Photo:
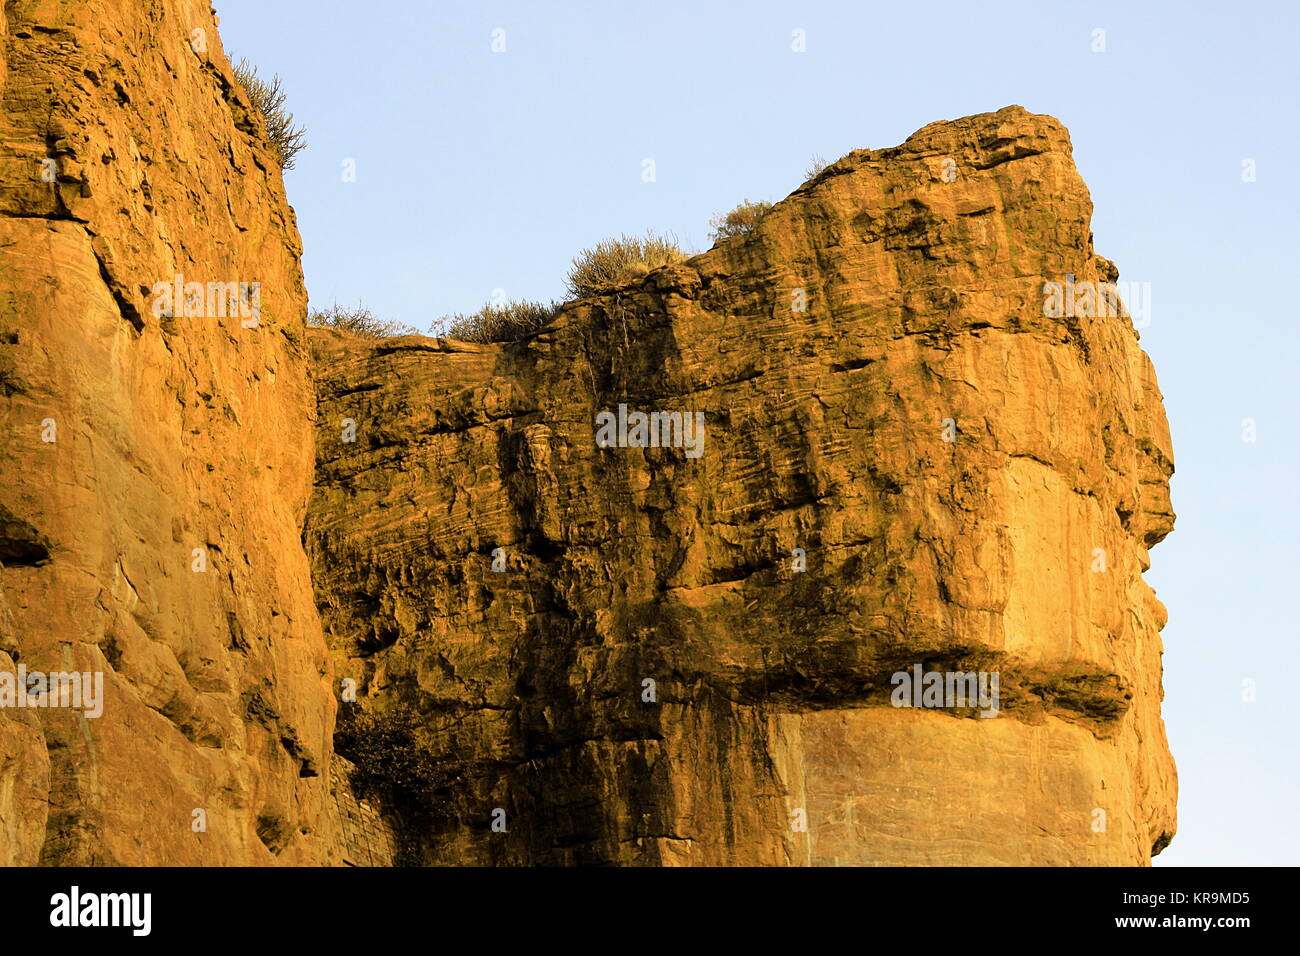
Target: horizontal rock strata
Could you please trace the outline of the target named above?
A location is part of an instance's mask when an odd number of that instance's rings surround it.
[[[564,864],[1145,864],[1174,833],[1175,776],[1160,717],[1162,607],[1142,578],[1150,548],[1172,529],[1170,438],[1152,368],[1125,313],[1049,302],[1051,287],[1105,288],[1118,273],[1092,249],[1090,200],[1059,122],[1013,108],[924,127],[899,148],[851,152],[780,203],[751,232],[605,295],[568,304],[551,327],[517,344],[488,346],[414,336],[374,341],[322,329],[311,332],[317,375],[316,476],[306,535],[316,593],[338,678],[358,690],[340,713],[339,752],[403,769],[386,789],[406,860],[433,863]],[[920,670],[999,675],[1000,711],[893,707],[895,673]],[[703,445],[598,446],[598,415],[622,410],[704,416]]]

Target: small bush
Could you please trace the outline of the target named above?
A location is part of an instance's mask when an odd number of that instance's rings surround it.
[[[340,707],[336,724],[334,742],[336,751],[355,765],[350,780],[357,792],[366,795],[376,795],[405,811],[428,812],[437,810],[455,778],[421,742],[425,722],[413,711],[401,709],[383,713],[366,713],[354,704]]]
[[[516,341],[549,324],[559,311],[560,303],[543,304],[539,302],[521,301],[497,305],[489,303],[474,313],[449,315],[436,322],[431,330],[431,334],[482,344]]]
[[[307,325],[332,328],[369,338],[382,338],[421,333],[413,327],[393,321],[378,318],[368,309],[360,305],[353,307],[343,307],[336,303],[325,309],[309,313],[307,320]]]
[[[814,155],[810,161],[809,165],[805,173],[805,179],[810,180],[821,174],[831,164],[820,155]]]
[[[711,231],[710,236],[714,241],[747,234],[752,231],[774,206],[768,201],[751,202],[746,199],[729,212],[715,216],[710,222]]]
[[[294,168],[294,156],[307,146],[304,127],[295,128],[293,115],[282,108],[287,96],[282,89],[280,77],[276,75],[268,82],[259,77],[257,68],[243,58],[233,68],[234,75],[246,91],[253,105],[263,117],[269,141],[282,168],[287,170]]]
[[[656,268],[685,260],[688,256],[678,246],[674,236],[659,236],[649,230],[644,238],[626,235],[601,241],[594,247],[584,250],[572,260],[572,265],[567,281],[567,289],[572,297],[579,298],[596,295],[645,275]]]

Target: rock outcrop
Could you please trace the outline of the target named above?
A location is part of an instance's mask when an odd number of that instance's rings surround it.
[[[1126,315],[1045,303],[1046,284],[1112,283],[1116,270],[1092,249],[1089,200],[1060,123],[1016,108],[925,127],[897,149],[852,152],[777,205],[752,232],[598,297],[567,304],[553,325],[519,343],[489,346],[415,336],[376,340],[305,328],[299,235],[259,119],[233,78],[208,5],[198,0],[6,4],[0,12],[0,519],[0,673],[101,673],[103,711],[0,702],[0,862],[7,864],[827,864],[1144,864],[1174,833],[1175,776],[1160,717],[1162,608],[1142,578],[1150,548],[1171,530],[1169,437],[1153,372]],[[897,673],[997,674],[997,710],[894,707]],[[636,447],[598,415],[675,414],[661,447]]]
[[[569,304],[552,327],[514,346],[482,346],[414,336],[373,342],[313,331],[318,371],[317,475],[307,534],[320,606],[339,675],[357,681],[368,728],[412,728],[393,750],[416,750],[431,772],[401,808],[417,857],[434,863],[857,864],[1143,864],[1174,832],[1174,774],[1159,715],[1162,608],[1142,579],[1148,549],[1170,530],[1170,443],[1153,374],[1128,318],[1079,307],[1053,318],[1043,290],[1052,282],[1109,284],[1116,270],[1091,247],[1089,198],[1059,122],[1014,108],[923,128],[899,148],[849,154],[778,205],[751,233],[601,297]],[[891,706],[894,673],[923,670],[1001,675],[998,717]],[[619,409],[703,415],[703,447],[598,447],[598,415]]]
[[[313,395],[303,334],[305,300],[295,219],[254,112],[233,78],[207,2],[6,3],[0,18],[0,413],[6,441],[0,450],[0,580],[7,605],[0,669],[103,673],[103,715],[68,708],[0,709],[0,862],[15,864],[233,864],[325,862],[333,857],[328,791],[333,711],[327,660],[299,533],[311,480]],[[160,288],[180,281],[183,302],[166,303]]]

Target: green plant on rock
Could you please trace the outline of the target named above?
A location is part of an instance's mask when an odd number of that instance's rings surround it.
[[[715,242],[722,239],[745,235],[751,232],[773,207],[772,203],[765,201],[752,202],[745,199],[729,212],[715,216],[710,222],[711,231],[710,236]]]

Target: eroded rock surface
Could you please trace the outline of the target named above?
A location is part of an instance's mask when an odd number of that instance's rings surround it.
[[[1048,313],[1043,283],[1110,281],[1115,268],[1092,251],[1089,200],[1059,123],[1017,108],[926,127],[897,149],[853,152],[792,194],[751,233],[601,297],[569,304],[552,327],[520,344],[488,347],[414,336],[373,342],[319,329],[306,341],[299,235],[259,121],[232,76],[208,5],[198,0],[19,2],[0,6],[0,513],[0,670],[103,674],[102,710],[0,706],[0,864],[549,863],[700,864],[1142,864],[1173,835],[1175,776],[1159,713],[1162,608],[1142,579],[1149,549],[1171,529],[1169,437],[1152,371],[1127,317]],[[1000,675],[999,714],[892,707],[892,675],[913,667]],[[598,447],[595,416],[619,409],[704,415],[704,444],[693,448]],[[258,286],[256,313],[227,297],[230,283]],[[174,281],[186,294],[159,310],[157,287]]]
[[[336,858],[328,795],[334,703],[300,530],[311,485],[313,396],[302,330],[305,302],[295,220],[251,105],[232,77],[208,2],[193,0],[5,3],[0,11],[0,426],[6,438],[0,449],[0,669],[103,673],[103,715],[73,709],[0,708],[0,864],[200,864],[324,863]],[[155,286],[181,278],[204,292],[190,307],[156,308]],[[209,283],[260,284],[260,314],[250,326],[251,299],[233,302]]]
[[[433,863],[816,864],[1144,864],[1174,833],[1175,775],[1160,716],[1162,607],[1142,578],[1150,548],[1171,530],[1169,436],[1152,368],[1126,315],[1046,314],[1045,282],[1112,282],[1116,269],[1092,250],[1090,200],[1059,122],[1012,108],[925,127],[898,148],[850,153],[778,205],[752,232],[605,296],[568,305],[552,327],[517,345],[483,346],[422,337],[369,341],[330,331],[311,332],[318,377],[317,467],[307,537],[317,595],[339,678],[356,680],[359,700],[342,717],[393,735],[393,759],[414,770],[391,809],[411,858]],[[927,670],[999,673],[999,715],[891,707],[891,675],[919,663]],[[597,447],[596,415],[618,408],[704,414],[704,449]]]

